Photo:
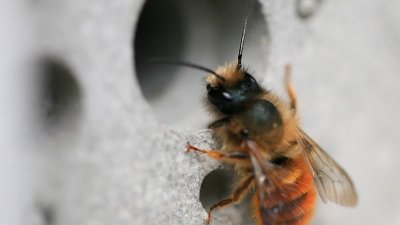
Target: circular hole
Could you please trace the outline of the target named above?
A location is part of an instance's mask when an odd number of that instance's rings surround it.
[[[213,205],[218,202],[230,196],[234,190],[235,186],[233,185],[237,182],[236,175],[233,169],[229,167],[230,168],[222,168],[214,170],[207,175],[204,179],[201,185],[200,190],[200,201],[204,209],[207,210]],[[243,224],[253,224],[254,222],[252,217],[251,204],[251,200],[252,194],[247,193],[241,201],[236,204],[229,205],[232,207],[236,207],[238,210],[239,216]]]
[[[46,127],[50,128],[57,127],[61,125],[69,125],[67,126],[75,125],[81,108],[81,91],[78,83],[67,66],[66,66],[58,60],[52,59],[44,59],[39,63],[40,77],[41,103],[40,108],[42,117]]]
[[[161,64],[149,63],[148,59],[164,59],[191,62],[213,69],[219,65],[236,60],[241,36],[244,15],[247,1],[239,0],[214,0],[196,1],[174,0],[169,1],[161,0],[148,0],[143,7],[137,26],[134,43],[135,59],[137,78],[143,94],[160,120],[179,130],[195,130],[206,127],[208,121],[208,114],[204,108],[202,102],[206,89],[202,80],[205,76],[205,72],[182,67]],[[244,47],[243,63],[249,66],[250,70],[260,77],[264,74],[266,70],[268,37],[267,26],[261,11],[261,6],[257,3],[252,8],[249,15],[247,35]]]
[[[155,99],[164,93],[165,90],[173,79],[177,69],[176,67],[160,67],[150,63],[147,61],[156,58],[181,59],[183,49],[178,45],[182,45],[185,40],[184,36],[183,19],[176,1],[149,0],[145,4],[138,22],[134,44],[135,54],[135,61],[139,84],[145,97],[150,100]]]
[[[229,196],[231,189],[235,176],[234,172],[230,170],[224,169],[216,169],[208,174],[204,179],[201,185],[200,194],[200,201],[205,209],[209,209],[212,205],[225,198]]]

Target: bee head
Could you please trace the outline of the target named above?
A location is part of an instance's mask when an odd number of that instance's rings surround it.
[[[207,84],[207,97],[209,102],[219,111],[224,114],[229,115],[240,112],[248,101],[261,92],[262,90],[257,82],[242,66],[242,61],[244,41],[246,33],[247,23],[250,6],[248,4],[246,11],[247,11],[244,20],[237,59],[237,63],[229,64],[219,68],[218,70],[208,75],[206,80]]]
[[[206,80],[207,94],[207,98],[210,103],[219,111],[224,114],[230,115],[239,111],[243,108],[245,103],[250,99],[261,92],[262,90],[257,82],[252,75],[251,75],[246,71],[242,69],[238,69],[237,64],[229,64],[220,68],[214,73],[207,76]],[[218,73],[218,76],[214,75]]]

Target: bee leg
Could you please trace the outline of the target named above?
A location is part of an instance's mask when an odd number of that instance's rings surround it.
[[[236,188],[230,196],[231,197],[222,200],[212,205],[208,211],[208,217],[206,221],[207,224],[209,224],[211,220],[211,212],[216,209],[227,206],[231,204],[237,203],[241,201],[245,196],[245,195],[248,191],[254,179],[254,177],[255,176],[251,175],[246,177],[241,180]]]
[[[222,118],[217,120],[209,124],[208,127],[210,129],[215,129],[223,126],[229,122],[230,121],[230,117],[224,117]]]
[[[237,152],[225,153],[218,150],[206,150],[200,149],[192,145],[188,144],[186,152],[188,152],[195,151],[206,155],[211,158],[229,163],[233,163],[233,164],[242,162],[246,160],[249,160],[249,155],[243,152]]]
[[[260,209],[260,205],[259,194],[258,192],[254,192],[252,198],[252,211],[254,220],[256,225],[263,225],[261,212]]]
[[[285,67],[285,85],[289,99],[290,99],[290,106],[294,113],[296,112],[297,105],[296,94],[294,89],[292,85],[290,80],[291,76],[291,65],[289,64],[288,63]]]

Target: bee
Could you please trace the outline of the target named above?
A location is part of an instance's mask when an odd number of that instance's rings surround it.
[[[318,192],[323,202],[331,201],[340,205],[354,207],[357,203],[357,195],[354,185],[347,173],[312,139],[299,127],[299,118],[297,108],[296,94],[290,80],[291,68],[288,64],[285,69],[285,85],[289,101],[285,101],[274,93],[262,87],[250,73],[242,65],[242,56],[248,16],[245,16],[237,61],[221,67],[214,71],[199,65],[185,62],[163,62],[181,65],[207,71],[206,84],[207,93],[205,101],[208,108],[214,118],[214,122],[210,123],[209,128],[213,130],[220,143],[220,149],[207,150],[198,148],[188,143],[187,152],[196,152],[235,167],[237,184],[229,197],[212,205],[208,211],[207,224],[211,223],[211,214],[214,210],[240,202],[250,192],[252,196],[252,214],[257,225],[307,225],[312,218]]]

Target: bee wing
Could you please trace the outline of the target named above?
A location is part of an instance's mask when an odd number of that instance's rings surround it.
[[[298,142],[300,145],[312,170],[314,181],[321,198],[325,204],[328,200],[343,206],[355,206],[358,200],[356,191],[352,181],[346,172],[314,141],[302,130],[298,128],[299,137]]]
[[[283,177],[287,177],[290,173],[287,169],[279,168],[273,165],[262,153],[262,151],[256,143],[252,141],[247,141],[247,145],[249,149],[249,153],[253,168],[257,185],[258,190],[261,195],[267,192],[267,190],[276,189],[280,189],[280,181]],[[260,196],[260,200],[262,200],[267,196]],[[273,196],[268,196],[269,198],[273,198]]]
[[[287,191],[281,188],[280,181],[282,177],[286,177],[289,175],[289,171],[286,169],[277,167],[272,164],[266,157],[262,155],[262,151],[256,143],[251,141],[247,141],[247,145],[249,150],[251,162],[253,167],[257,189],[259,203],[259,207],[260,219],[264,222],[261,224],[272,224],[271,221],[277,221],[282,220],[286,218],[296,218],[304,213],[303,211],[289,210],[290,211],[285,210],[286,216],[284,217],[277,212],[285,208],[285,206],[292,207],[285,204],[288,204],[282,201],[282,196],[285,196]],[[273,202],[278,204],[273,207],[275,211],[271,211],[271,206],[267,204]],[[279,225],[284,223],[283,220]],[[273,192],[271,195],[271,190]]]
[[[260,150],[258,146],[255,142],[251,141],[247,141],[247,146],[249,147],[250,157],[252,164],[254,172],[257,185],[260,192],[263,192],[266,187],[267,186],[271,184],[267,184],[268,182],[268,177],[267,175],[270,168],[270,164],[269,166],[268,161],[262,155]]]

